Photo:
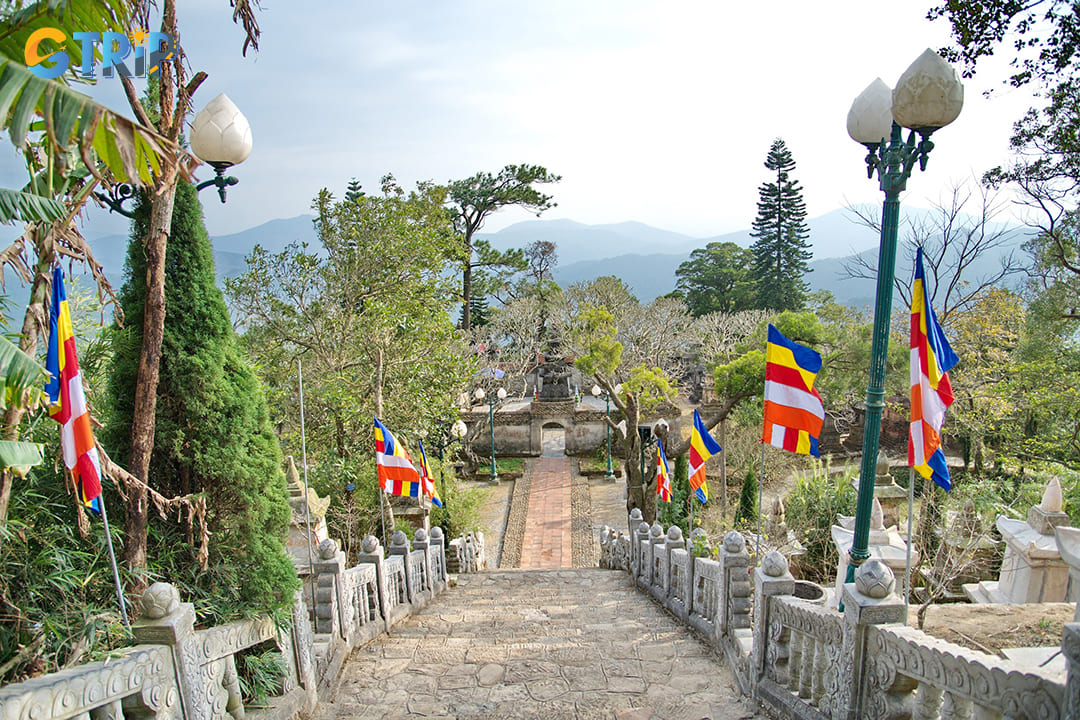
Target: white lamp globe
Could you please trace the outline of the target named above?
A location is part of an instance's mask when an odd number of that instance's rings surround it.
[[[598,385],[594,384],[591,389],[591,393],[594,397],[598,397],[601,395],[602,391]]]
[[[476,400],[481,401],[485,398],[485,393],[483,389],[479,387],[474,391],[474,396]]]
[[[866,145],[877,144],[890,137],[893,120],[892,105],[892,90],[878,77],[855,98],[847,117],[847,129],[849,136],[857,142]]]
[[[243,162],[250,155],[252,148],[252,135],[250,126],[246,118],[226,94],[222,93],[212,100],[199,112],[191,123],[190,134],[191,149],[199,159],[212,165],[232,166]]]
[[[964,94],[963,86],[955,69],[947,63],[934,51],[928,47],[901,76],[892,94],[892,110],[894,120],[903,127],[918,130],[937,129],[949,124],[957,118],[963,106]]]
[[[451,427],[452,434],[459,439],[464,438],[467,432],[467,426],[463,421],[459,419]]]
[[[499,388],[496,395],[499,400],[503,400],[507,397],[507,393],[505,389],[503,388]]]

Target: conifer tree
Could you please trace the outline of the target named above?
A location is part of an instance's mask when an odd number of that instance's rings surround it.
[[[741,489],[737,511],[734,519],[736,524],[743,522],[751,523],[756,521],[758,517],[758,484],[753,470],[748,470]]]
[[[290,514],[280,452],[259,382],[236,343],[223,295],[216,286],[212,252],[195,187],[183,181],[178,185],[166,255],[165,298],[169,309],[164,328],[156,409],[156,427],[148,483],[166,497],[203,492],[207,500],[210,547],[209,572],[196,574],[195,587],[248,608],[270,610],[290,604],[298,578],[283,548]],[[119,295],[125,318],[125,328],[114,328],[114,354],[110,376],[111,416],[101,435],[104,445],[122,465],[130,458],[133,400],[140,352],[146,279],[146,258],[141,242],[149,217],[149,204],[144,197],[137,208],[126,265],[126,281]],[[175,535],[171,528],[162,529],[166,536]],[[158,547],[173,554],[174,548]]]
[[[759,188],[758,214],[753,222],[751,236],[757,238],[751,248],[753,256],[752,273],[755,289],[755,299],[757,308],[775,310],[800,310],[804,305],[808,289],[804,276],[809,270],[808,262],[811,258],[808,241],[809,231],[805,221],[807,213],[800,184],[789,176],[795,167],[795,163],[784,141],[778,137],[772,144],[764,166],[776,174],[775,181],[764,182]]]

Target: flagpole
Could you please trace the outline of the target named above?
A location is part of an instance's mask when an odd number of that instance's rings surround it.
[[[758,497],[757,520],[757,534],[756,543],[757,547],[756,552],[757,553],[756,562],[757,566],[761,564],[761,511],[762,495],[765,476],[765,442],[762,440],[761,449],[761,455],[760,468],[758,482]]]
[[[905,578],[904,592],[905,604],[904,624],[908,625],[908,616],[910,604],[911,588],[911,558],[914,492],[914,468],[909,466],[908,510],[907,546],[906,553]]]
[[[131,629],[122,588],[119,576],[117,564],[107,517],[106,506],[105,500],[103,494],[98,497],[106,540],[111,566],[117,597],[121,612],[123,623],[129,634],[131,633]]]
[[[313,567],[313,553],[311,536],[312,530],[310,519],[308,475],[308,465],[306,457],[306,437],[302,372],[302,362],[298,357],[298,372],[301,430],[304,491],[304,506],[307,542],[309,577],[311,589],[311,606],[313,615],[317,600],[315,575]]]

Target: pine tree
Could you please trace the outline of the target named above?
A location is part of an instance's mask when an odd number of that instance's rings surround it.
[[[480,288],[483,283],[474,283],[472,287],[472,292],[470,298],[469,307],[471,315],[471,327],[479,327],[485,325],[490,321],[490,311],[486,296]],[[465,317],[464,303],[462,309],[459,315],[459,327],[464,327]],[[477,276],[481,275],[477,272]]]
[[[195,588],[240,606],[231,610],[271,610],[290,604],[297,577],[283,547],[290,516],[280,452],[259,382],[237,345],[222,293],[216,286],[212,250],[203,222],[196,188],[184,181],[178,185],[166,258],[166,316],[157,396],[156,425],[149,477],[150,485],[167,497],[200,492],[206,496],[210,535],[210,572],[192,573]],[[113,329],[114,352],[110,376],[111,416],[101,440],[122,465],[130,456],[134,389],[140,352],[146,280],[146,258],[139,238],[145,236],[150,207],[144,198],[137,208],[126,265],[126,280],[120,295],[126,326]],[[175,529],[171,524],[160,529],[166,538],[157,548],[161,554],[175,555]],[[184,570],[194,567],[193,557]]]
[[[355,177],[350,179],[346,189],[345,198],[345,202],[355,202],[366,195],[365,194],[359,181]]]
[[[752,523],[757,521],[758,517],[758,484],[753,470],[748,470],[744,480],[740,494],[738,508],[734,520],[736,524],[743,522]]]
[[[752,275],[754,280],[756,305],[761,309],[784,310],[800,310],[804,305],[809,288],[803,276],[809,271],[808,263],[812,256],[808,244],[809,231],[805,221],[807,213],[800,184],[789,176],[795,167],[795,163],[784,141],[778,138],[774,141],[764,164],[767,169],[776,173],[775,182],[765,182],[759,188],[758,215],[753,222],[751,236],[757,238],[751,248],[753,255]]]

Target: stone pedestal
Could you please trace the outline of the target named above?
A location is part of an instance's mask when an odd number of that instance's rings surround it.
[[[870,530],[868,541],[869,560],[879,560],[886,565],[895,576],[903,577],[906,569],[908,545],[895,526],[885,527],[883,519],[883,508],[875,496],[871,517]],[[834,592],[830,605],[836,607],[841,598],[846,577],[850,549],[853,543],[855,517],[838,516],[838,525],[832,526],[832,538],[838,552],[838,566]],[[919,552],[913,548],[911,552],[911,566],[917,566],[920,557]]]
[[[286,548],[300,577],[307,577],[309,569],[308,562],[316,556],[316,549],[320,543],[328,538],[325,514],[330,502],[329,498],[320,498],[314,489],[307,488],[305,508],[305,491],[293,458],[289,455],[286,475],[291,515],[289,531],[286,541]],[[309,557],[309,537],[311,554]]]
[[[1041,504],[1029,511],[1027,521],[998,516],[996,525],[1007,545],[997,581],[987,581],[963,586],[964,592],[972,602],[1022,604],[1026,603],[1059,602],[1077,599],[1068,597],[1069,581],[1068,565],[1062,558],[1054,533],[1054,527],[1068,523],[1068,516],[1061,511],[1061,489],[1057,479],[1053,478],[1048,485]]]
[[[888,459],[884,453],[880,451],[877,461],[873,497],[881,503],[884,527],[899,526],[899,517],[900,507],[907,503],[908,491],[896,483],[890,472]],[[860,479],[857,475],[851,481],[854,488],[858,493]]]
[[[1073,600],[1080,598],[1080,529],[1066,526],[1056,526],[1055,531],[1056,540],[1062,559],[1067,563],[1069,570],[1069,585],[1066,596]],[[1074,617],[1074,622],[1080,622],[1080,602],[1078,602]]]

